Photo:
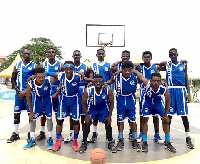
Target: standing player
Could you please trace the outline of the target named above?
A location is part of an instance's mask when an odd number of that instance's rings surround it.
[[[147,136],[148,126],[149,115],[153,115],[158,114],[162,117],[162,122],[163,130],[165,134],[165,148],[172,152],[176,153],[176,150],[172,145],[170,141],[169,124],[169,119],[167,115],[168,112],[170,107],[170,95],[168,89],[161,84],[161,75],[158,73],[152,73],[151,75],[151,79],[149,83],[143,83],[144,87],[144,94],[142,102],[143,111],[142,109],[143,120],[142,135],[143,133],[142,139],[143,143],[142,144],[142,151],[144,152],[148,152]],[[163,97],[165,97],[165,101],[163,101]]]
[[[115,81],[115,86],[117,94],[116,96],[117,104],[117,112],[118,128],[119,134],[118,136],[119,140],[117,146],[117,150],[120,151],[123,149],[124,145],[123,131],[124,129],[124,120],[127,116],[130,121],[130,124],[133,142],[132,143],[132,148],[138,150],[136,151],[140,151],[140,147],[138,143],[137,142],[137,129],[136,120],[135,95],[137,84],[137,77],[144,83],[148,80],[140,77],[144,77],[138,72],[139,71],[133,70],[133,63],[130,61],[125,61],[123,62],[122,63],[122,69],[120,74],[112,77],[107,83],[108,84],[114,83]]]
[[[84,94],[82,98],[82,106],[85,113],[86,119],[85,117],[86,125],[83,132],[83,141],[79,151],[80,153],[84,153],[87,149],[87,138],[90,131],[90,126],[92,123],[96,118],[97,117],[99,121],[105,124],[106,134],[108,138],[109,143],[108,144],[108,148],[112,153],[117,152],[116,148],[112,140],[112,132],[111,121],[112,113],[114,106],[114,97],[112,91],[113,90],[109,87],[104,88],[103,85],[104,85],[103,76],[99,74],[98,74],[94,76],[94,86],[91,86],[84,91]]]
[[[63,66],[60,61],[56,61],[55,56],[56,58],[56,50],[53,48],[49,48],[47,52],[48,61],[45,61],[42,65],[42,66],[45,70],[45,72],[61,72],[63,70]],[[51,84],[51,95],[53,99],[53,109],[55,113],[55,117],[57,122],[57,113],[59,102],[58,98],[56,98],[53,96],[56,92],[59,86],[59,81],[51,82],[52,81],[50,76],[48,77]],[[46,117],[44,114],[41,118],[41,129],[40,133],[36,138],[36,139],[34,140],[39,141],[46,138],[45,135],[45,127]]]
[[[46,78],[45,80],[45,69],[43,68],[37,67],[39,68],[35,68],[34,72],[35,78],[33,81],[27,84],[27,90],[26,94],[27,98],[27,101],[30,111],[29,117],[30,121],[30,138],[27,145],[23,147],[25,148],[23,149],[28,149],[36,145],[35,140],[35,133],[36,123],[36,119],[43,115],[44,112],[47,119],[47,127],[49,135],[49,139],[47,141],[47,148],[50,149],[54,146],[52,138],[53,123],[52,120],[52,100],[50,92],[50,83],[48,79]]]
[[[170,120],[170,125],[172,117],[175,113],[179,116],[181,116],[183,124],[185,129],[186,137],[186,143],[189,149],[194,149],[194,145],[192,143],[190,135],[189,123],[187,115],[188,113],[187,98],[189,103],[190,101],[190,93],[187,76],[187,63],[180,62],[179,63],[177,59],[178,55],[177,49],[173,48],[169,50],[169,56],[171,60],[172,61],[166,62],[168,63],[161,63],[162,66],[164,64],[164,68],[166,69],[166,77],[167,85],[169,86],[169,90],[171,101],[169,112],[168,112]]]
[[[29,111],[26,99],[27,80],[30,76],[32,76],[34,72],[35,65],[36,64],[31,61],[30,60],[31,55],[31,51],[27,48],[22,51],[22,55],[23,61],[21,61],[14,66],[14,67],[11,80],[12,84],[12,86],[16,91],[15,99],[14,112],[14,131],[11,136],[10,139],[7,140],[7,143],[11,143],[19,139],[20,139],[19,134],[19,129],[20,117],[21,111],[26,110],[29,114]]]

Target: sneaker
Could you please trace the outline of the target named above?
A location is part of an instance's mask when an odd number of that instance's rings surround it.
[[[64,143],[68,143],[72,141],[73,141],[73,137],[74,137],[71,132],[67,137],[67,138],[64,139]]]
[[[116,147],[117,149],[117,151],[121,151],[124,147],[124,139],[119,139]]]
[[[90,143],[95,143],[97,140],[98,133],[94,132],[93,133],[92,137],[89,142]]]
[[[175,153],[176,153],[176,149],[172,146],[171,142],[165,142],[165,149],[167,149],[172,152]]]
[[[129,134],[129,140],[132,142],[133,141],[132,136],[132,131],[130,129]]]
[[[53,152],[54,150],[54,152],[59,150],[61,147],[61,140],[60,139],[56,139],[56,142],[52,149]]]
[[[7,141],[7,143],[11,143],[15,141],[20,139],[19,135],[14,132],[13,132],[11,136]]]
[[[73,150],[77,152],[78,150],[79,152],[80,147],[78,146],[77,139],[74,139],[73,142],[72,146]]]
[[[137,141],[137,139],[136,139],[135,140],[134,139],[132,143],[132,147],[134,150],[135,148],[137,152],[141,151],[141,148]]]
[[[63,140],[64,142],[64,136],[63,138],[62,133],[60,138],[62,142]]]
[[[143,135],[141,131],[137,139],[137,142],[140,143],[142,142],[142,135]]]
[[[142,144],[141,151],[144,152],[148,152],[148,146],[147,142],[143,142]]]
[[[116,153],[117,152],[117,148],[116,147],[112,141],[109,141],[108,145],[108,149],[113,153]]]
[[[82,144],[79,150],[79,153],[83,154],[87,149],[87,143],[83,142],[82,143]]]
[[[30,138],[28,144],[22,148],[25,150],[35,146],[36,144],[35,140],[33,139],[35,138]]]
[[[54,145],[53,142],[52,137],[49,137],[48,141],[47,139],[47,149],[50,150],[52,149]]]
[[[40,141],[46,138],[45,133],[45,132],[40,131],[40,134],[36,137],[35,141]]]
[[[159,144],[164,144],[164,142],[159,135],[160,134],[155,134],[154,137],[154,141]]]
[[[186,143],[189,149],[194,149],[194,145],[193,145],[190,137],[187,137],[186,139]]]

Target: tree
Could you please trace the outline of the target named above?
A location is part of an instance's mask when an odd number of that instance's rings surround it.
[[[31,60],[38,64],[42,62],[47,58],[46,53],[49,48],[54,48],[56,52],[57,56],[59,60],[62,59],[61,50],[62,47],[60,46],[55,46],[51,40],[46,38],[40,37],[38,38],[32,38],[29,43],[24,46],[23,45],[20,49],[15,51],[8,56],[8,60],[1,65],[0,67],[0,71],[1,71],[7,68],[13,61],[18,53],[20,53],[21,54],[23,49],[27,48],[31,50],[32,53]]]

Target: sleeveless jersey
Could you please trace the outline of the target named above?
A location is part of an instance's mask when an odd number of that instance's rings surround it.
[[[78,72],[79,71],[83,73],[84,75],[85,76],[86,76],[87,68],[87,66],[83,63],[81,63],[81,65],[77,67],[76,65],[75,68],[75,72]],[[83,81],[80,81],[79,85],[80,83],[80,86],[85,86],[87,83]]]
[[[21,91],[25,91],[27,88],[27,79],[34,74],[35,63],[33,62],[28,63],[26,66],[24,65],[22,61],[20,61],[20,62],[16,64],[17,74],[17,86],[20,90]]]
[[[185,86],[185,68],[184,63],[180,62],[177,65],[173,64],[170,60],[167,64],[166,69],[166,77],[167,85],[170,86]]]

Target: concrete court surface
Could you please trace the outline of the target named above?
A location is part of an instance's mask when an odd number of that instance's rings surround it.
[[[19,129],[21,139],[11,144],[7,144],[6,141],[10,136],[13,130],[13,109],[14,101],[6,101],[0,100],[0,163],[4,164],[8,164],[12,163],[15,164],[22,163],[20,164],[32,163],[36,164],[41,163],[89,163],[89,157],[90,151],[94,148],[98,147],[102,148],[106,151],[107,155],[106,163],[183,163],[199,163],[200,159],[200,129],[199,125],[200,115],[200,103],[192,103],[188,104],[189,108],[189,113],[190,129],[193,143],[195,144],[195,149],[192,150],[188,149],[185,143],[185,134],[184,129],[181,118],[176,116],[173,117],[171,128],[171,139],[173,146],[177,149],[177,153],[172,153],[165,149],[164,150],[164,145],[160,145],[154,142],[153,137],[154,133],[152,119],[150,116],[149,124],[148,139],[149,149],[148,153],[141,152],[137,152],[131,148],[131,143],[128,138],[128,124],[126,119],[125,122],[125,129],[124,131],[125,145],[123,150],[116,153],[111,153],[107,148],[107,143],[105,140],[105,129],[103,124],[98,124],[98,133],[99,133],[97,142],[92,144],[92,143],[89,144],[86,153],[82,154],[73,151],[71,147],[71,143],[66,144],[62,143],[62,147],[59,151],[54,153],[46,148],[46,139],[37,143],[37,146],[31,149],[27,150],[23,150],[23,146],[25,146],[27,142],[27,132],[29,131],[29,127],[27,113],[23,112],[21,115],[20,131]],[[113,138],[117,141],[117,135],[118,137],[116,122],[116,109],[114,109],[113,114],[112,124],[113,128]],[[69,133],[69,120],[65,119],[63,131],[63,136],[66,137]],[[160,122],[160,135],[163,140],[164,138],[164,134],[162,130],[161,121]],[[38,119],[37,122],[36,135],[40,130],[40,124]],[[55,128],[56,124],[54,118],[54,125],[53,138],[55,143]],[[80,146],[82,137],[82,132],[80,132],[79,139],[78,141]],[[139,133],[139,117],[137,114],[138,131]],[[48,137],[47,128],[46,130],[46,137]],[[93,127],[91,125],[91,132],[93,131]],[[92,133],[89,136],[90,139]],[[137,110],[138,112],[138,105]]]

